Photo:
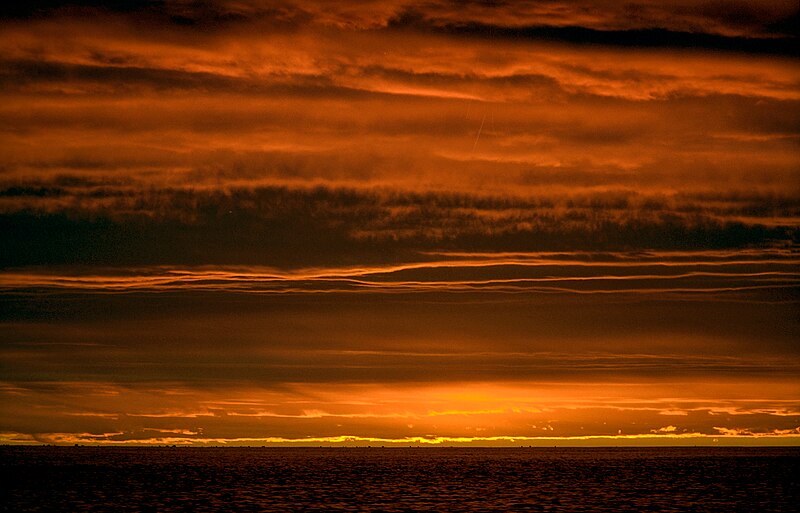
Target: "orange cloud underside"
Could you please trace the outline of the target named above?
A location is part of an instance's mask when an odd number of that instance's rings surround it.
[[[688,439],[709,443],[715,438],[733,437],[740,443],[760,443],[762,437],[791,444],[800,441],[800,433],[793,425],[800,413],[796,384],[789,381],[763,380],[744,382],[728,380],[710,383],[673,382],[659,383],[459,383],[435,386],[410,384],[395,386],[353,385],[287,385],[280,390],[236,389],[208,391],[163,387],[141,390],[111,385],[91,387],[74,383],[58,384],[59,401],[36,390],[36,386],[27,389],[3,390],[6,404],[12,401],[19,405],[6,412],[35,423],[35,415],[48,415],[62,432],[37,433],[32,438],[10,432],[3,435],[6,442],[78,443],[285,444],[378,444],[451,444],[484,442],[492,444],[601,442],[606,443],[682,444]],[[39,413],[24,413],[22,401],[33,400],[40,405]],[[769,428],[762,427],[765,420],[773,425]]]

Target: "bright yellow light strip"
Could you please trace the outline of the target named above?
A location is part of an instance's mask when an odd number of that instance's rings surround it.
[[[45,444],[40,440],[47,439],[57,445],[130,445],[151,446],[156,445],[251,446],[255,445],[270,446],[356,446],[365,447],[373,445],[406,446],[491,446],[510,447],[527,444],[533,446],[613,446],[617,445],[636,446],[663,445],[680,446],[699,445],[712,446],[716,445],[737,446],[762,445],[787,446],[800,446],[800,433],[768,432],[743,435],[708,435],[699,433],[563,436],[517,436],[461,437],[451,436],[387,438],[347,435],[295,438],[273,437],[211,438],[177,437],[164,437],[144,439],[114,440],[106,438],[102,435],[61,433],[50,433],[36,440],[32,436],[13,433],[0,433],[0,444],[25,445],[36,445]]]

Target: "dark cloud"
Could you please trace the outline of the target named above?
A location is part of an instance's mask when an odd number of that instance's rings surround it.
[[[738,52],[752,54],[776,55],[790,57],[796,57],[795,45],[798,43],[792,38],[763,38],[727,36],[706,33],[684,32],[660,28],[650,28],[622,30],[601,30],[593,28],[577,26],[504,26],[472,21],[457,23],[439,23],[428,20],[421,12],[407,11],[390,20],[389,27],[399,29],[408,29],[466,37],[476,37],[490,39],[507,39],[519,41],[538,41],[579,45],[619,47],[637,49],[667,49],[710,50],[722,52]]]
[[[90,10],[101,10],[111,12],[131,13],[163,8],[169,3],[163,0],[102,0],[98,1],[88,0],[67,1],[61,0],[34,0],[25,2],[5,2],[0,10],[0,16],[7,18],[26,18],[47,16],[59,13],[80,12]]]
[[[14,20],[71,18],[80,19],[93,18],[101,20],[110,16],[120,17],[135,25],[164,26],[187,31],[216,31],[234,26],[256,22],[266,26],[289,28],[296,27],[310,20],[309,15],[303,9],[279,2],[262,3],[258,2],[236,4],[217,1],[147,0],[116,0],[106,1],[78,0],[72,1],[36,0],[31,2],[7,3],[0,10],[0,19]]]
[[[791,51],[792,41],[796,36],[797,7],[786,1],[769,4],[727,0],[719,2],[675,3],[636,1],[615,5],[589,0],[574,2],[456,2],[445,0],[424,2],[406,1],[371,3],[279,2],[246,1],[242,2],[162,0],[129,1],[125,0],[103,1],[82,0],[68,1],[38,0],[33,2],[11,3],[2,7],[0,17],[7,19],[40,19],[64,17],[86,18],[116,16],[138,25],[160,25],[187,32],[215,31],[244,26],[292,30],[313,24],[356,30],[405,27],[468,36],[526,39],[600,45],[708,49],[794,56]]]
[[[676,7],[676,12],[687,15],[694,15],[712,20],[716,20],[727,26],[746,30],[752,27],[762,27],[765,32],[775,35],[790,36],[795,39],[798,35],[797,19],[800,12],[800,6],[795,5],[794,12],[783,10],[778,3],[762,2],[753,2],[742,0],[729,0],[725,1],[711,1],[699,2],[695,5],[688,5]]]
[[[773,22],[768,25],[768,28],[772,31],[790,36],[795,39],[800,38],[800,9],[798,11],[784,18]]]
[[[48,206],[48,202],[57,200],[65,192],[56,188],[11,186],[1,194],[10,201],[28,198],[28,207],[1,215],[3,246],[0,261],[5,266],[72,263],[115,265],[146,264],[259,264],[299,266],[337,262],[393,261],[418,251],[465,250],[524,251],[554,249],[615,249],[636,248],[705,249],[793,242],[798,239],[797,229],[789,226],[769,227],[733,221],[720,221],[711,207],[682,208],[631,195],[597,195],[531,199],[432,193],[378,192],[326,188],[300,189],[273,187],[208,192],[189,190],[153,190],[131,194],[131,190],[98,189],[81,198],[84,208]],[[775,212],[762,201],[756,202],[768,217]],[[790,201],[786,207],[795,215],[798,207]],[[29,209],[41,201],[46,210]]]

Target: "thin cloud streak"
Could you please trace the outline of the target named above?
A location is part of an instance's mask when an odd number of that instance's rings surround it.
[[[657,294],[698,292],[717,293],[764,289],[788,289],[794,295],[800,283],[799,260],[795,251],[787,249],[750,250],[736,251],[595,253],[583,252],[501,253],[435,253],[429,256],[449,258],[370,267],[297,269],[290,271],[257,267],[176,269],[162,267],[123,269],[110,269],[101,274],[75,269],[74,274],[24,273],[9,271],[0,273],[0,290],[8,293],[51,294],[73,292],[95,293],[216,291],[261,294],[460,292],[577,293]]]
[[[227,275],[219,271],[207,273],[176,270],[159,277],[116,278],[112,277],[49,277],[38,275],[25,275],[3,274],[0,290],[11,292],[70,290],[94,292],[159,292],[200,290],[207,291],[242,292],[257,294],[272,293],[320,293],[365,292],[388,293],[393,291],[408,292],[442,291],[449,292],[476,290],[493,291],[600,293],[718,292],[779,288],[798,288],[800,272],[784,272],[720,273],[695,272],[673,275],[611,275],[547,278],[503,279],[463,281],[401,281],[352,279],[319,277],[292,279],[253,275],[245,276],[235,273]],[[641,288],[644,283],[665,280],[685,280],[689,278],[718,278],[732,281],[736,278],[746,278],[737,282],[751,284],[719,286],[720,280],[714,280],[692,289],[680,286]],[[612,289],[596,288],[583,289],[569,288],[562,284],[572,282],[613,282],[630,281],[638,282],[631,286]],[[601,283],[593,287],[603,287]]]

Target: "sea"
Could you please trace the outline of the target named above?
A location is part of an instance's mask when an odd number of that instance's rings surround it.
[[[514,512],[518,511],[589,512],[800,512],[800,448],[430,448],[294,448],[100,447],[4,446],[0,448],[1,511],[13,512],[237,512],[316,512],[339,511],[390,512]]]

